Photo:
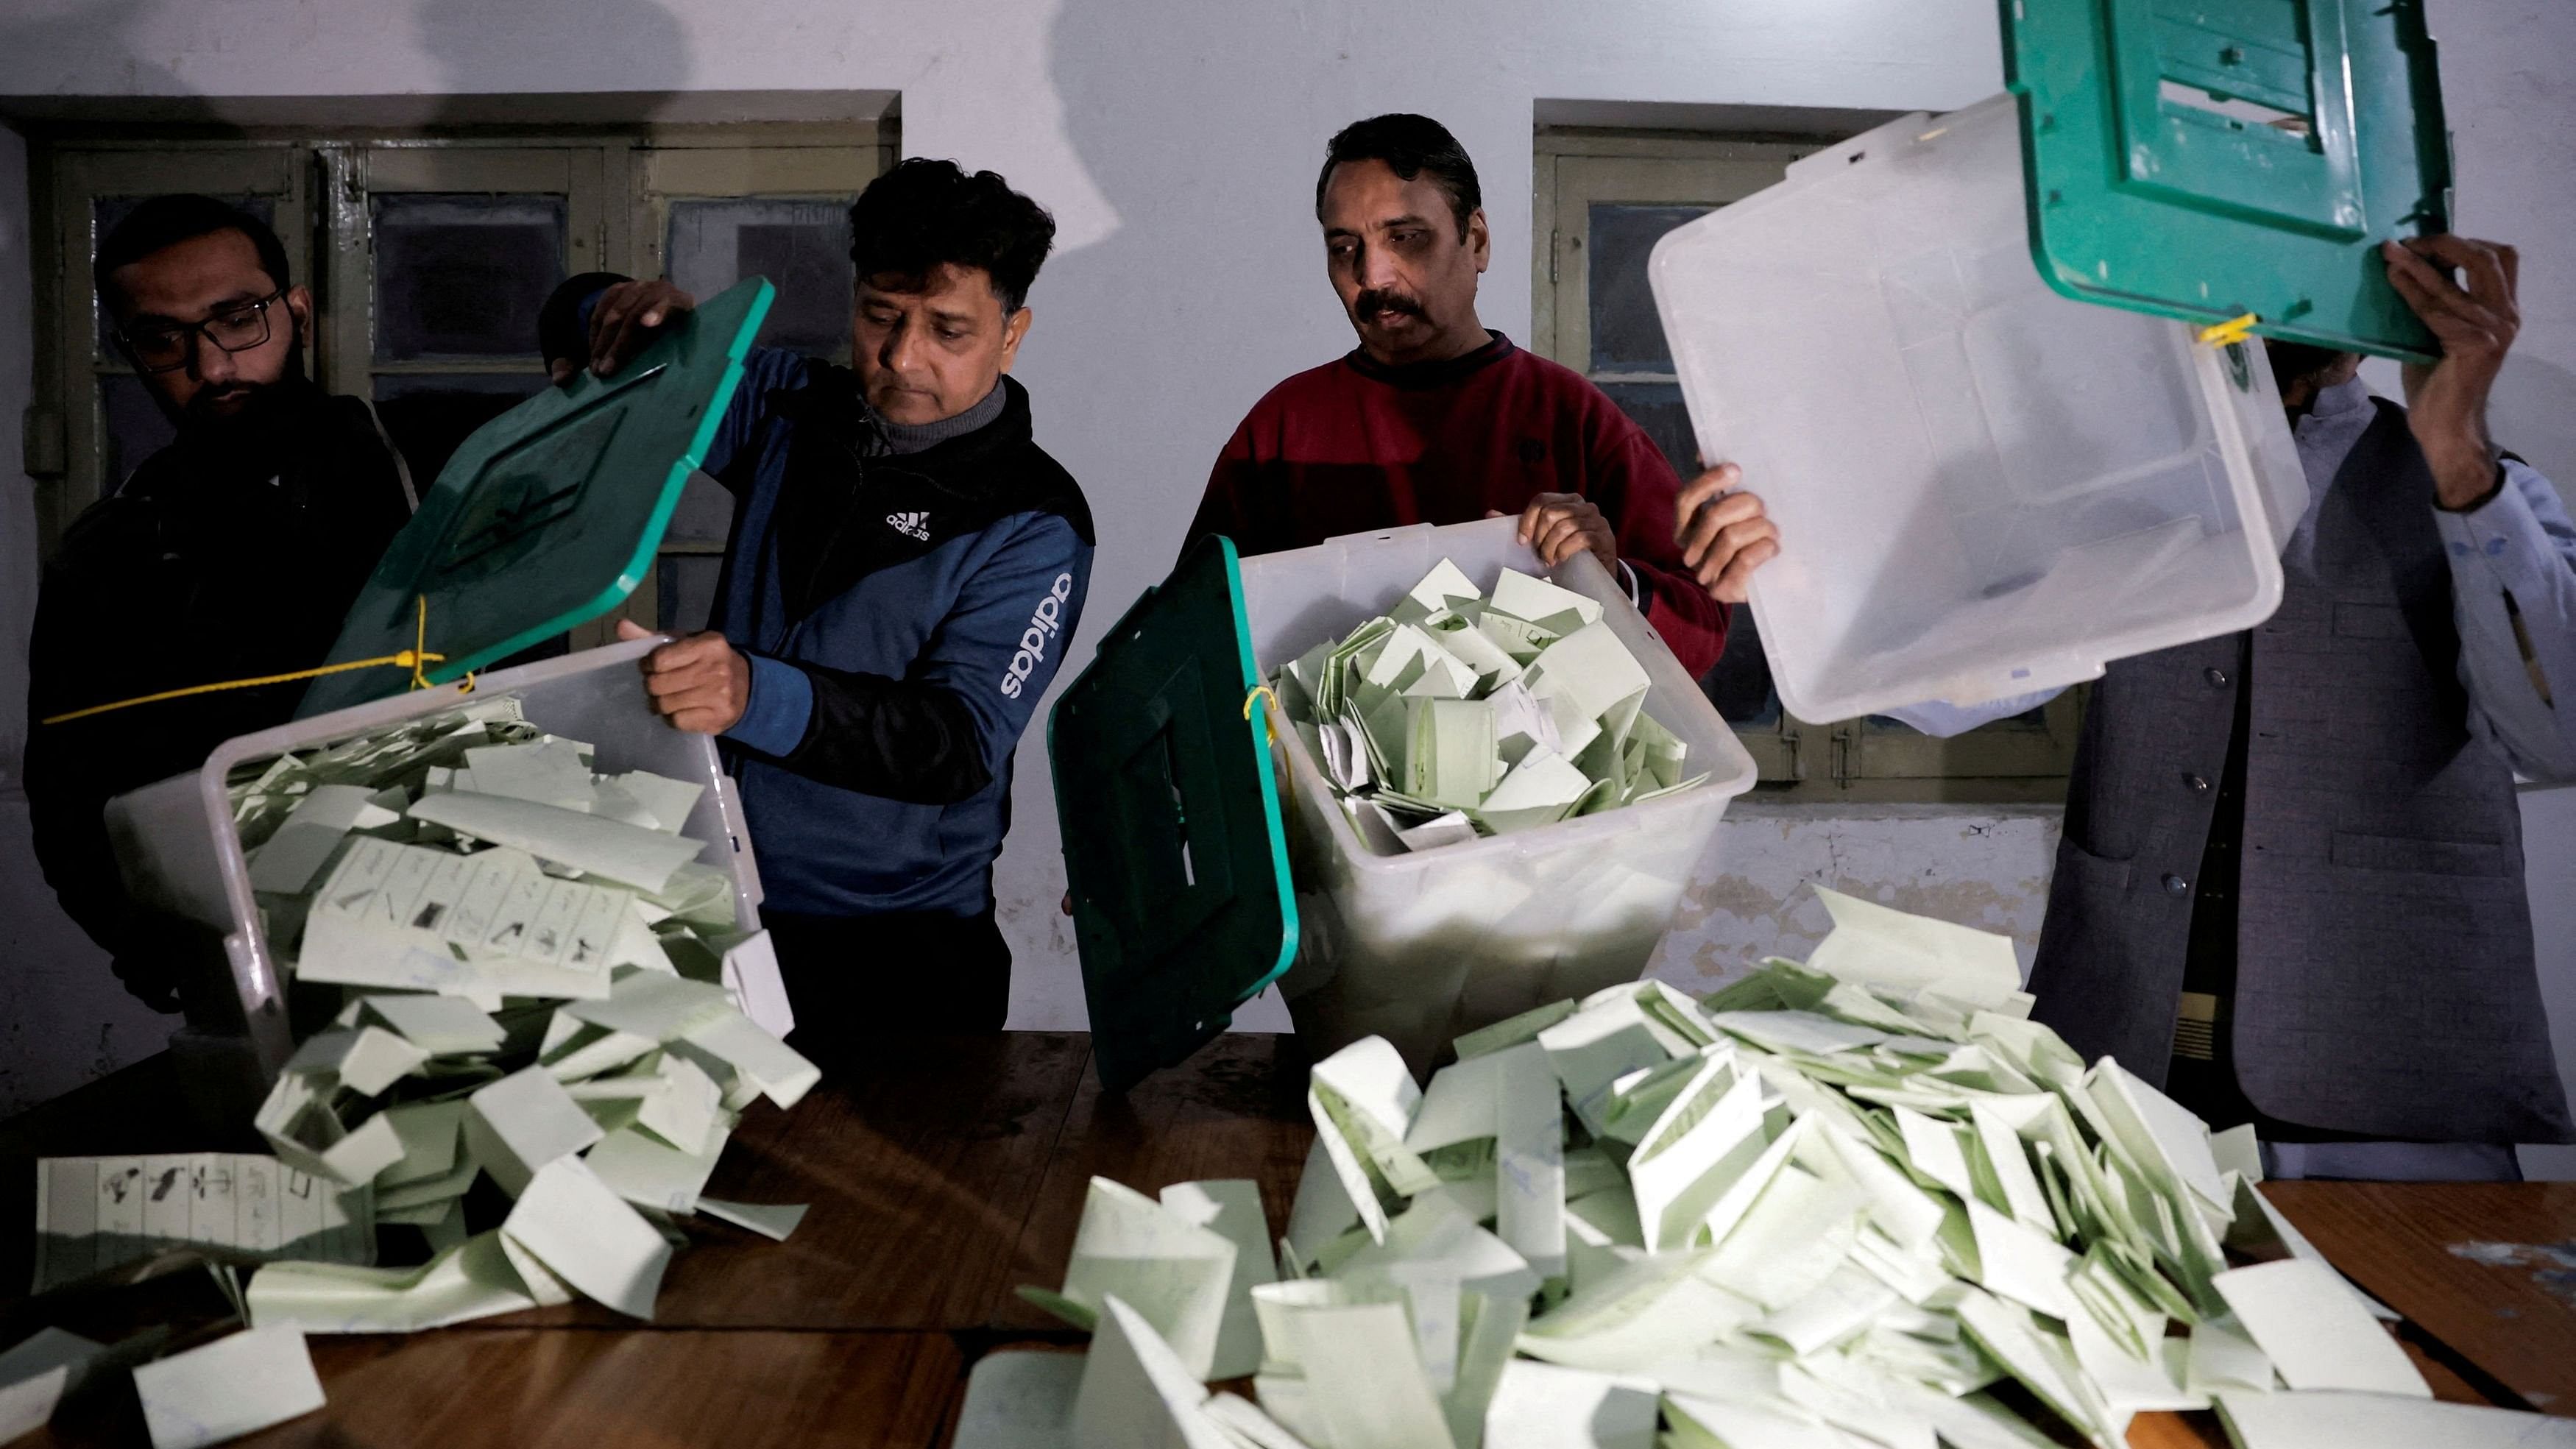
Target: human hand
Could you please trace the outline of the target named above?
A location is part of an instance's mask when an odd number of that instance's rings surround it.
[[[590,330],[591,370],[601,377],[612,375],[648,345],[661,327],[694,309],[694,298],[665,279],[650,279],[618,283],[604,290],[593,305]]]
[[[1738,466],[1729,462],[1703,472],[1683,486],[1676,500],[1676,542],[1681,546],[1683,566],[1721,603],[1736,604],[1747,600],[1752,572],[1779,552],[1779,531],[1757,496],[1737,490],[1743,474]]]
[[[1553,568],[1580,551],[1590,550],[1606,569],[1616,572],[1618,561],[1615,536],[1606,517],[1590,500],[1572,493],[1540,493],[1533,498],[1520,517],[1517,540],[1533,548],[1544,565]]]
[[[685,636],[651,651],[640,663],[652,708],[678,729],[718,735],[739,721],[748,705],[751,672],[748,658],[735,650],[721,633],[711,631]],[[655,637],[652,632],[622,618],[617,626],[620,641]]]
[[[2429,366],[2408,363],[2403,370],[2409,425],[2434,474],[2438,504],[2447,509],[2465,509],[2483,501],[2498,487],[2496,457],[2484,422],[2487,398],[2520,325],[2517,303],[2518,255],[2514,247],[2444,234],[2382,243],[2389,282],[2441,343],[2441,359]],[[2457,267],[2466,287],[2448,274]]]

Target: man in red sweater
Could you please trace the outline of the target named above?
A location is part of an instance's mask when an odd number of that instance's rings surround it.
[[[1574,371],[1522,350],[1476,317],[1477,279],[1490,262],[1490,237],[1471,160],[1444,126],[1422,115],[1389,114],[1354,123],[1332,139],[1316,191],[1330,277],[1360,341],[1349,355],[1281,382],[1243,419],[1218,460],[1189,536],[1222,532],[1246,555],[1305,546],[1342,534],[1426,521],[1440,525],[1518,513],[1523,537],[1550,567],[1587,548],[1621,581],[1685,668],[1696,677],[1715,665],[1724,646],[1729,604],[1742,601],[1749,572],[1776,550],[1776,531],[1752,496],[1734,492],[1731,465],[1694,479],[1691,538],[1677,540],[1677,477],[1655,444],[1611,399]]]

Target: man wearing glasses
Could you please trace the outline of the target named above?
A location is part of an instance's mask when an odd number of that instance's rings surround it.
[[[304,683],[214,692],[47,725],[48,716],[194,684],[303,670],[322,663],[356,594],[414,503],[397,460],[363,401],[326,395],[304,372],[303,346],[313,318],[309,292],[291,282],[283,246],[264,221],[219,200],[181,194],[144,201],[99,243],[93,271],[100,305],[115,324],[115,342],[179,433],[71,525],[45,574],[31,644],[30,728],[25,771],[38,859],[68,913],[107,950],[128,990],[161,1010],[178,1010],[180,937],[125,901],[101,814],[109,797],[200,764],[218,742],[289,720]]]

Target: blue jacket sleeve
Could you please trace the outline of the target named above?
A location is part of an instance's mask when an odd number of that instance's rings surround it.
[[[764,660],[755,662],[754,711],[765,688],[777,699],[776,683],[757,676],[762,663],[800,670],[809,685],[806,723],[800,739],[782,754],[743,736],[739,725],[733,737],[817,782],[910,803],[953,804],[972,797],[999,777],[1053,678],[1077,626],[1094,551],[1062,516],[1025,515],[977,569],[903,678]],[[777,741],[776,722],[765,722],[758,731]]]
[[[740,452],[753,441],[768,415],[770,395],[777,390],[802,388],[807,380],[808,358],[794,351],[772,348],[754,348],[745,358],[743,375],[700,465],[703,471],[723,482]]]

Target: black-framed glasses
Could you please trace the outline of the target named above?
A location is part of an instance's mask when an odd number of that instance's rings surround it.
[[[269,309],[284,297],[284,287],[261,299],[229,306],[198,322],[150,321],[120,329],[117,335],[139,372],[160,373],[178,369],[189,362],[194,340],[199,337],[228,353],[239,353],[265,344],[272,336]]]

